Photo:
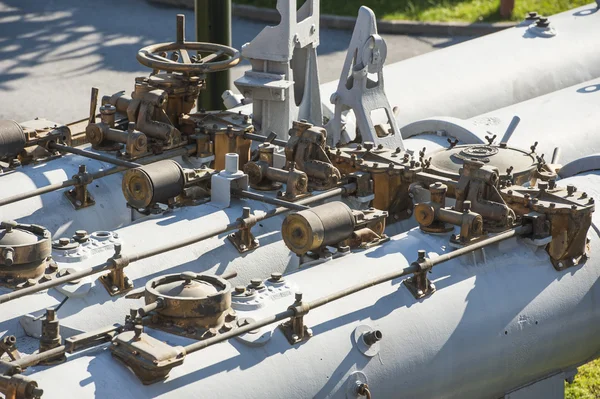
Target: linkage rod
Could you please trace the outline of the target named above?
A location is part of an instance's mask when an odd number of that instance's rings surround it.
[[[85,150],[69,146],[59,144],[52,142],[48,144],[49,148],[57,150],[61,152],[65,152],[74,154],[104,162],[128,168],[135,168],[141,166],[141,164],[120,159],[110,157]]]
[[[379,276],[365,282],[360,283],[329,295],[324,296],[301,306],[305,313],[311,310],[366,289],[419,271],[421,267],[417,262],[413,262],[411,265],[405,268]],[[203,341],[196,342],[185,347],[186,354],[189,354],[248,332],[283,320],[293,316],[300,312],[300,308],[292,307],[286,311],[269,316],[239,328]],[[527,234],[531,232],[531,225],[520,226],[463,248],[457,249],[451,252],[426,261],[428,265],[435,266],[482,248],[489,245],[503,241],[516,236]]]
[[[73,186],[77,183],[73,178],[59,183],[52,184],[30,191],[14,195],[0,200],[0,206],[6,205],[61,189]],[[142,165],[182,155],[193,155],[196,151],[196,149],[192,147],[188,148],[185,147],[166,152],[150,157],[139,159],[140,164]],[[131,167],[119,166],[108,169],[90,174],[94,180],[120,172],[128,169]],[[135,167],[140,165],[134,163]]]
[[[47,289],[51,288],[76,280],[99,273],[110,271],[114,264],[110,260],[101,264],[77,271],[72,274],[67,275],[2,295],[0,295],[0,304]],[[199,234],[178,242],[164,245],[123,257],[131,263],[193,244],[242,227],[243,221],[237,220],[227,225],[206,230]],[[296,204],[307,204],[321,201],[325,199],[344,194],[348,194],[356,190],[356,185],[353,183],[299,200]],[[258,222],[283,213],[291,211],[289,208],[282,207],[278,207],[260,215],[252,216]]]

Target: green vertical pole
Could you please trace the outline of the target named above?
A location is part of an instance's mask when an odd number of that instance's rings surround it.
[[[231,0],[195,0],[196,38],[198,42],[206,42],[226,45],[231,47]],[[199,96],[198,107],[208,110],[223,109],[221,94],[230,88],[230,71],[225,71],[207,74],[206,85],[206,89],[201,91]]]

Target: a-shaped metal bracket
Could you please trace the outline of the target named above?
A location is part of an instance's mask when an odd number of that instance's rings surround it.
[[[387,53],[387,46],[382,37],[377,34],[377,28],[375,16],[372,10],[362,5],[359,11],[357,20],[337,89],[331,98],[331,103],[335,105],[335,111],[334,116],[326,126],[328,133],[328,145],[334,146],[352,141],[361,142],[372,142],[377,145],[381,144],[389,148],[405,148],[392,110],[384,90],[383,67]],[[350,132],[345,131],[344,127],[345,123],[343,119],[349,110],[353,111],[356,118],[356,137]],[[381,116],[385,120],[379,120],[378,112],[382,112]]]

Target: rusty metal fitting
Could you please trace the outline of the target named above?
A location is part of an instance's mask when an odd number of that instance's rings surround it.
[[[429,280],[427,275],[433,266],[430,259],[426,257],[426,250],[419,250],[417,260],[410,265],[414,267],[418,270],[414,274],[403,281],[403,283],[406,287],[416,299],[420,299],[432,295],[436,289],[434,284]]]
[[[254,236],[251,231],[251,229],[257,222],[256,216],[252,215],[250,207],[242,207],[242,216],[237,219],[240,224],[240,228],[235,232],[228,235],[228,238],[240,253],[243,253],[258,248],[260,245],[259,241]]]
[[[363,335],[363,341],[369,346],[371,346],[382,339],[383,336],[380,330],[374,330],[368,332]]]

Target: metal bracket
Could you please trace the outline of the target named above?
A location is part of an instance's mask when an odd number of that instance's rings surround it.
[[[269,26],[264,29],[250,42],[242,46],[242,56],[250,61],[253,69],[245,72],[244,76],[235,81],[235,85],[244,96],[247,102],[252,100],[253,116],[256,126],[260,126],[260,135],[267,136],[273,131],[278,133],[283,140],[288,140],[288,132],[294,120],[305,119],[316,125],[322,125],[322,111],[316,49],[319,43],[319,23],[320,13],[319,0],[306,0],[298,10],[295,2],[288,0],[278,0],[276,7],[281,16],[281,21],[275,26]]]
[[[328,133],[327,144],[334,147],[339,143],[344,144],[359,137],[352,138],[347,131],[343,134],[343,113],[349,110],[353,111],[356,117],[356,124],[363,142],[367,141],[393,148],[399,147],[404,150],[404,144],[391,107],[384,90],[383,66],[386,60],[387,48],[385,41],[377,32],[376,18],[372,10],[363,5],[359,10],[358,16],[338,86],[336,91],[331,98],[331,103],[335,105],[335,112],[333,117],[326,126]],[[384,110],[386,122],[390,126],[390,131],[385,131],[372,119],[373,111]],[[370,75],[377,75],[375,80]]]
[[[20,354],[16,346],[17,338],[13,335],[3,337],[0,341],[0,355],[1,357],[5,352],[9,357],[12,361],[17,360],[21,358]]]
[[[120,259],[124,259],[121,254],[121,244],[115,242],[114,248],[115,252],[111,260],[115,261],[110,273],[102,276],[99,279],[111,296],[119,295],[127,292],[134,288],[132,281],[124,274],[123,268],[129,263],[127,261],[123,262],[119,262]]]
[[[435,285],[428,279],[427,274],[431,268],[428,264],[425,250],[418,250],[418,260],[412,264],[419,267],[420,270],[414,273],[414,275],[404,280],[403,283],[406,287],[416,299],[421,299],[432,295],[436,290]]]
[[[243,207],[242,217],[237,219],[242,223],[242,227],[237,231],[229,235],[228,238],[241,254],[242,253],[258,248],[261,245],[251,232],[251,228],[256,224],[255,218],[250,214],[251,210],[250,207]]]
[[[87,185],[93,181],[92,175],[88,173],[85,165],[80,165],[78,173],[72,177],[75,182],[75,187],[65,192],[65,195],[77,210],[91,206],[95,204],[95,201],[87,189]]]
[[[307,340],[313,336],[313,331],[304,324],[303,317],[308,313],[308,309],[304,305],[302,301],[302,293],[295,293],[295,303],[288,309],[293,309],[295,313],[289,320],[279,325],[279,327],[291,345],[293,345]]]

